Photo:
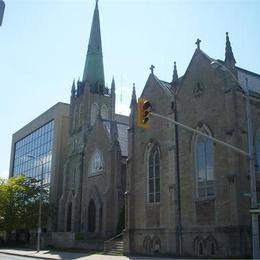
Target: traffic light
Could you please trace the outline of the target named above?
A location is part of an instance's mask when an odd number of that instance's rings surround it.
[[[151,104],[149,100],[145,98],[139,98],[138,101],[138,111],[137,126],[143,128],[149,128],[150,126],[149,118],[149,114],[151,110]]]

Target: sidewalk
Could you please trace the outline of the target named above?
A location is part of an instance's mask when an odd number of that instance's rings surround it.
[[[37,251],[30,249],[0,249],[0,254],[14,255],[19,256],[36,258],[41,259],[53,259],[55,260],[60,259],[73,260],[71,259],[88,260],[114,260],[112,259],[119,260],[129,260],[134,259],[132,260],[154,259],[159,260],[174,259],[172,258],[168,258],[146,257],[140,257],[134,256],[136,257],[116,256],[112,256],[99,254],[85,253],[71,252],[67,252],[51,250],[43,250],[37,253]]]
[[[86,253],[70,252],[66,252],[50,250],[43,250],[39,252],[29,249],[0,249],[0,254],[14,255],[19,256],[36,258],[41,259],[69,259],[67,260],[75,259],[86,260],[84,259],[91,260],[110,260],[114,259],[121,260],[126,260],[130,258],[123,256],[112,256],[97,254]]]

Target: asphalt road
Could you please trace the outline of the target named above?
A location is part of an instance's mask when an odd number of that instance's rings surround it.
[[[29,260],[28,259],[32,260],[32,258],[28,257],[24,257],[11,255],[3,254],[0,253],[0,260],[27,260],[25,259]]]

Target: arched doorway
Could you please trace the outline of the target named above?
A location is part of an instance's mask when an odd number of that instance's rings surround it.
[[[71,232],[71,228],[72,214],[72,203],[70,202],[68,206],[67,215],[67,232]]]
[[[91,199],[88,206],[88,232],[95,232],[96,228],[96,208],[95,203],[93,199]]]

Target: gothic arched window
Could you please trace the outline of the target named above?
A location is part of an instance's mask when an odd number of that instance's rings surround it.
[[[99,112],[99,108],[98,104],[94,103],[91,105],[91,125],[94,125],[97,118]]]
[[[89,176],[93,176],[101,174],[104,168],[103,165],[103,161],[101,155],[97,150],[92,157],[90,163],[90,169]]]
[[[106,105],[102,105],[101,110],[101,115],[102,119],[108,119],[108,109]]]
[[[215,195],[215,184],[213,159],[213,144],[212,140],[200,135],[196,135],[195,149],[195,153],[196,175],[197,197],[200,198],[205,198],[210,197]],[[208,135],[211,135],[210,131],[204,127],[199,131],[201,131]]]
[[[152,150],[149,152],[148,159],[148,175],[147,173],[148,181],[148,201],[149,203],[153,203],[160,202],[160,164],[159,151],[157,146],[154,146]]]
[[[259,128],[256,134],[255,145],[255,153],[256,163],[255,161],[256,165],[256,171],[259,172],[260,172],[260,130]]]

